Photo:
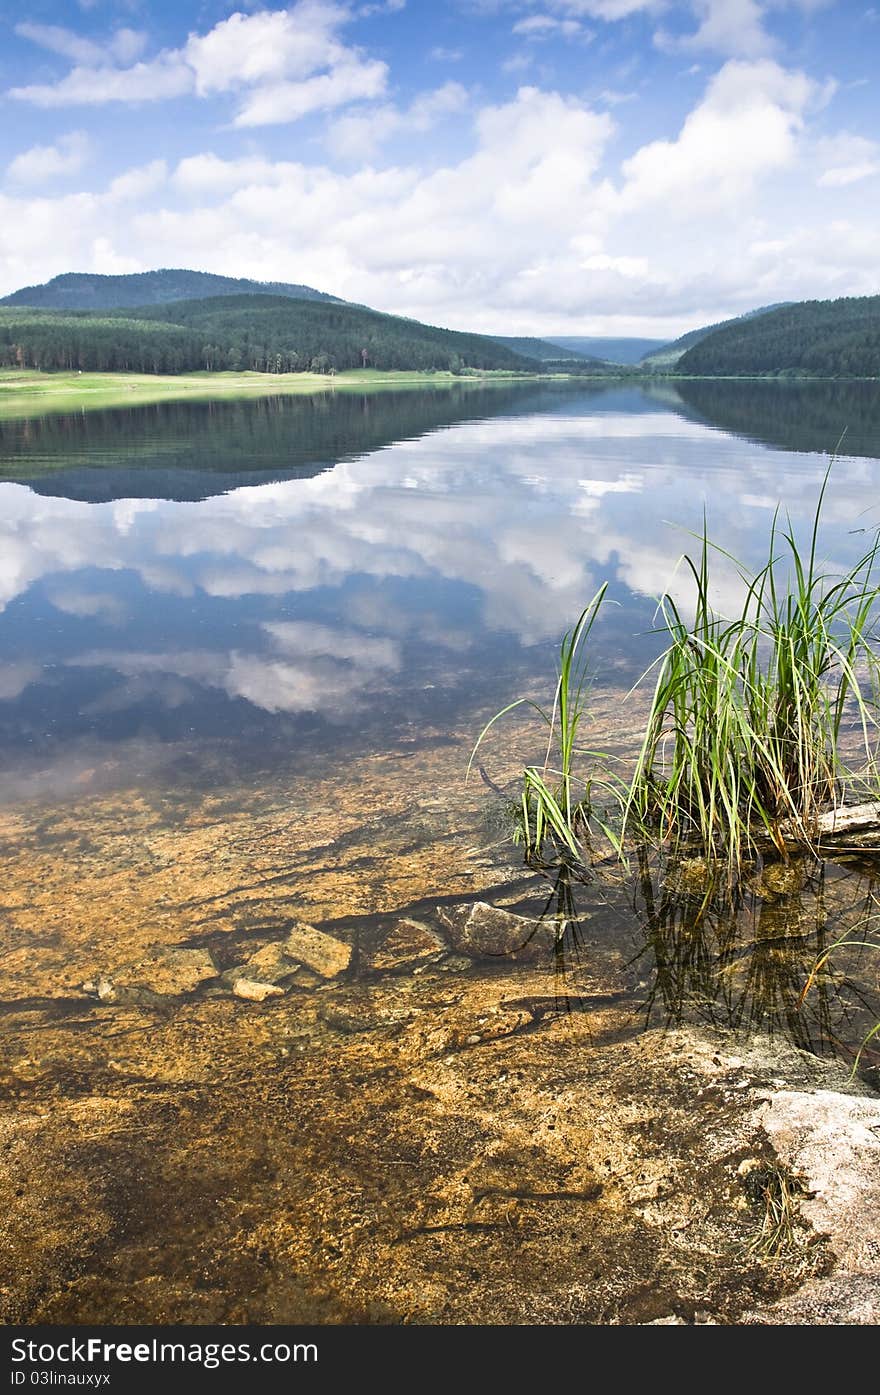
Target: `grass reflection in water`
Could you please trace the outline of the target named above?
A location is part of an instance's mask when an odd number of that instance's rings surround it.
[[[809,855],[786,862],[754,862],[732,884],[725,870],[699,857],[661,856],[645,845],[634,855],[632,876],[624,877],[609,858],[590,869],[561,861],[538,869],[549,886],[541,918],[554,928],[556,995],[560,1007],[577,1011],[591,955],[613,922],[627,926],[630,949],[624,966],[635,1012],[646,1028],[696,1022],[748,1035],[761,1031],[817,1055],[837,1055],[874,1073],[880,1053],[865,1039],[877,1017],[880,998],[871,985],[876,979],[873,950],[880,946],[877,868],[866,858],[855,871]]]

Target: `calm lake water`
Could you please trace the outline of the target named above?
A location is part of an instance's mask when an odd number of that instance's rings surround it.
[[[204,754],[221,748],[231,766],[308,760],[310,751],[387,747],[425,721],[454,724],[461,715],[506,701],[542,674],[551,679],[557,640],[603,580],[613,601],[596,632],[596,677],[632,681],[654,652],[649,633],[657,597],[667,588],[687,600],[674,568],[706,511],[712,537],[748,564],[760,563],[774,507],[781,503],[804,530],[830,457],[843,434],[824,512],[826,549],[833,564],[853,562],[880,524],[880,393],[868,384],[790,386],[694,383],[673,386],[467,389],[161,406],[6,423],[0,428],[0,731],[7,795],[63,793],[80,769],[111,758],[122,779],[177,766],[176,778],[196,778]],[[732,568],[721,567],[719,601],[736,585]]]

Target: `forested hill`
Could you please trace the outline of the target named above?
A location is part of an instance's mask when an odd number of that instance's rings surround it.
[[[303,285],[225,277],[204,272],[179,269],[162,269],[142,273],[119,275],[69,273],[57,276],[44,284],[22,288],[0,300],[0,305],[21,306],[62,310],[102,310],[164,304],[184,300],[234,294],[266,295],[340,303],[339,298]]]
[[[210,298],[94,314],[0,307],[0,365],[42,368],[173,373],[197,369],[275,372],[306,371],[325,372],[355,368],[426,370],[499,369],[535,372],[540,365],[485,337],[433,327],[348,304],[249,295]]]
[[[44,369],[176,373],[204,366],[199,338],[183,327],[133,318],[112,318],[108,315],[40,310],[27,307],[16,308],[0,306],[0,366]]]
[[[745,376],[765,374],[782,374],[826,377],[880,377],[880,295],[824,301],[809,301],[782,307],[752,319],[734,322],[710,334],[679,358],[675,371],[684,374],[719,376]]]
[[[348,304],[329,305],[277,297],[226,296],[137,310],[138,315],[179,325],[198,333],[203,344],[220,352],[206,353],[203,367],[257,368],[260,364],[268,371],[347,369],[366,366],[378,369],[427,369],[494,368],[527,370],[535,364],[487,337],[444,329]]]
[[[641,366],[648,369],[669,369],[677,366],[685,353],[697,344],[716,332],[732,327],[782,308],[778,303],[747,312],[742,316],[701,327],[685,334],[673,341],[643,356]]]

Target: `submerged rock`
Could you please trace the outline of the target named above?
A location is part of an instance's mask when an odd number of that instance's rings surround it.
[[[346,1035],[350,1035],[398,1026],[410,1020],[415,1014],[405,1006],[393,1003],[368,993],[349,996],[345,1000],[325,1003],[319,1008],[318,1017],[330,1028]]]
[[[284,946],[286,955],[327,979],[335,977],[349,969],[352,951],[348,944],[301,921],[291,931]]]
[[[155,997],[174,997],[192,993],[203,983],[218,977],[218,969],[210,952],[202,949],[191,949],[156,946],[138,961],[114,971],[112,976],[100,975],[83,985],[85,991],[89,991],[92,985],[102,1003],[125,1003],[148,1002]]]
[[[119,984],[108,978],[102,976],[89,996],[97,996],[100,1002],[117,1006],[147,1008],[161,1007],[176,995],[161,994],[146,986],[134,984]]]
[[[257,951],[241,964],[235,966],[223,975],[224,980],[233,985],[239,979],[246,979],[272,985],[282,984],[295,976],[301,966],[299,960],[291,959],[283,942],[272,942]]]
[[[794,859],[789,862],[770,862],[765,865],[761,872],[750,879],[746,886],[760,899],[771,902],[794,895],[802,891],[806,881],[810,864],[804,859]]]
[[[236,997],[250,1001],[261,1002],[271,997],[283,996],[285,990],[281,987],[264,981],[259,981],[242,977],[234,982],[232,991]]]
[[[479,901],[475,903],[452,907],[438,907],[437,914],[448,934],[449,942],[454,950],[473,959],[503,959],[534,963],[551,963],[555,940],[552,926]]]
[[[445,945],[441,938],[422,923],[409,917],[403,917],[394,922],[376,947],[367,956],[367,967],[377,971],[397,973],[406,973],[435,961],[445,952]]]
[[[694,856],[674,860],[667,868],[664,881],[665,888],[672,894],[691,896],[703,896],[712,886],[716,878],[716,874],[710,862],[704,857]]]

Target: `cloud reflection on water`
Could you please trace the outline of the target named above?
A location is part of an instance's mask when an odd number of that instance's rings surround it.
[[[380,691],[395,693],[415,680],[406,653],[417,644],[445,665],[456,655],[463,690],[487,643],[504,643],[510,653],[555,640],[606,577],[629,604],[625,624],[649,629],[653,602],[667,588],[686,605],[687,585],[675,566],[706,506],[712,537],[750,564],[762,561],[771,505],[778,499],[803,523],[812,511],[826,461],[819,455],[795,455],[760,447],[661,408],[646,411],[552,412],[459,424],[349,460],[320,475],[241,488],[196,501],[125,499],[100,504],[40,495],[15,483],[0,483],[0,602],[19,627],[29,607],[49,606],[56,619],[34,621],[26,649],[0,671],[0,696],[13,700],[53,662],[65,670],[106,670],[105,692],[92,696],[82,709],[92,718],[149,700],[174,709],[210,688],[270,713],[321,711],[342,720]],[[876,461],[838,460],[824,515],[840,566],[853,561],[865,541],[851,530],[873,496]],[[732,608],[741,592],[734,565],[719,558],[717,602]],[[624,639],[622,624],[609,609],[596,639],[609,656]]]

